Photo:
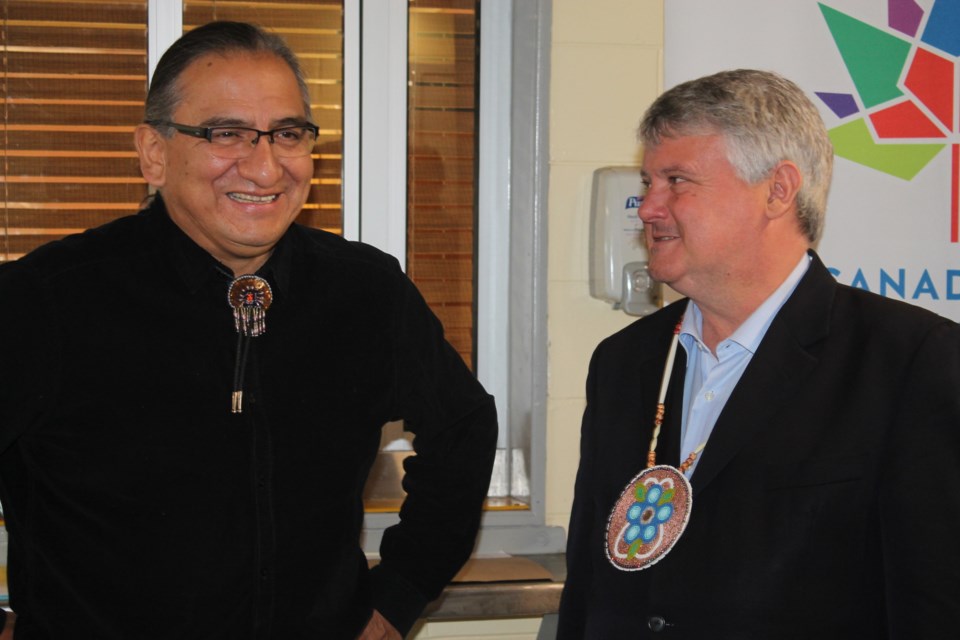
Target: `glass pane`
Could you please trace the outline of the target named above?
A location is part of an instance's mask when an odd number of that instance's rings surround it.
[[[409,4],[409,38],[407,271],[444,325],[447,338],[472,368],[475,356],[476,276],[475,252],[477,149],[477,86],[479,54],[477,0],[411,0]]]
[[[3,60],[3,135],[0,151],[4,158],[2,173],[4,211],[0,220],[0,262],[15,259],[44,243],[136,211],[147,192],[132,144],[132,131],[142,118],[146,90],[147,0],[115,0],[108,2],[5,0],[2,4],[5,19],[2,26]]]
[[[477,125],[478,37],[477,6],[476,0],[410,0],[408,38],[407,272],[443,324],[448,339],[471,368],[474,364],[476,290],[475,257]],[[405,494],[401,486],[403,460],[412,453],[411,436],[402,431],[402,423],[387,424],[382,436],[382,448],[372,468],[364,496],[366,512],[397,512]]]
[[[305,208],[298,218],[299,223],[341,234],[342,230],[341,190],[342,184],[343,96],[343,0],[315,0],[311,2],[292,3],[287,0],[263,0],[255,2],[203,1],[184,0],[184,32],[213,20],[232,20],[255,23],[283,37],[299,58],[305,73],[310,91],[313,119],[320,129],[311,192]]]

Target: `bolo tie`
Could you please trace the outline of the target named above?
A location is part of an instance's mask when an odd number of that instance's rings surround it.
[[[266,330],[265,319],[266,311],[271,305],[273,298],[271,287],[264,278],[253,275],[242,275],[232,280],[228,289],[228,301],[232,309],[235,327],[238,334],[231,401],[231,412],[237,414],[242,412],[243,383],[251,339],[263,334]]]

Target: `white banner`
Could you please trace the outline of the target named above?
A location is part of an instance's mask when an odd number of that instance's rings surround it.
[[[834,142],[837,157],[824,237],[817,250],[840,282],[919,305],[960,321],[960,252],[957,192],[960,141],[958,56],[960,52],[960,0],[665,0],[665,87],[724,69],[753,68],[777,71],[800,85],[819,108]]]

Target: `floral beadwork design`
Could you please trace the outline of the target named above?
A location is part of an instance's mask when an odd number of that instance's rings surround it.
[[[655,482],[649,485],[637,484],[635,492],[636,502],[627,509],[626,518],[629,524],[623,531],[623,540],[630,546],[626,557],[632,560],[643,545],[648,544],[655,540],[662,524],[668,522],[674,513],[673,499],[675,491],[673,488],[666,489],[659,483]]]
[[[608,517],[604,542],[607,559],[617,569],[626,571],[642,570],[660,561],[674,546],[688,524],[692,506],[692,488],[688,480],[677,468],[667,465],[657,465],[644,469],[625,486]]]

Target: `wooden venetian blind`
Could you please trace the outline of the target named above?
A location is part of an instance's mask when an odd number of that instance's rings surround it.
[[[113,0],[107,3],[78,0],[2,0],[3,90],[2,170],[3,212],[0,222],[0,261],[14,260],[43,243],[136,211],[147,192],[133,151],[132,131],[142,117],[146,88],[147,0]]]
[[[308,202],[298,219],[302,224],[342,234],[342,203],[343,91],[343,0],[316,0],[296,2],[273,0],[246,1],[210,0],[184,0],[183,32],[214,20],[231,20],[254,23],[282,37],[297,55],[303,68],[310,91],[313,120],[320,130],[317,146],[314,153],[314,176]]]
[[[409,13],[408,181],[407,268],[409,274],[445,327],[448,339],[470,366],[474,365],[475,343],[476,289],[475,239],[476,217],[477,136],[478,0],[411,0]]]

